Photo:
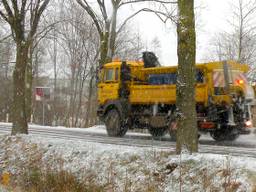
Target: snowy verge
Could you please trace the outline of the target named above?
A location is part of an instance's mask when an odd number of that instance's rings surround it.
[[[30,169],[31,167],[38,166],[44,169],[48,166],[55,170],[63,169],[69,171],[82,180],[91,176],[98,185],[106,187],[106,190],[110,190],[109,185],[115,191],[180,191],[180,187],[184,191],[252,191],[256,182],[256,159],[250,158],[208,154],[196,154],[190,155],[184,154],[180,156],[175,155],[174,149],[166,150],[160,150],[154,147],[144,148],[133,147],[105,144],[94,143],[83,141],[79,141],[49,138],[32,135],[25,135],[11,136],[5,135],[0,137],[0,173],[7,172],[14,176],[21,175],[23,171]]]

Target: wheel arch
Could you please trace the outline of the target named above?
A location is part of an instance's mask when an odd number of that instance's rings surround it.
[[[110,101],[105,104],[103,112],[103,116],[105,116],[108,112],[109,111],[113,109],[116,109],[122,118],[122,107],[120,101],[116,100],[117,101]]]

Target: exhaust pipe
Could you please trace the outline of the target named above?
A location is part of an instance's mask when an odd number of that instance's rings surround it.
[[[229,96],[230,94],[230,75],[229,77],[230,73],[229,68],[227,61],[224,61],[223,65],[223,69],[225,82],[225,91]],[[229,107],[228,116],[228,125],[234,126],[235,125],[236,125],[234,121],[234,117],[233,108],[232,106]]]

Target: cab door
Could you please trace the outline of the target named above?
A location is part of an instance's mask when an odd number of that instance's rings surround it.
[[[119,93],[118,95],[119,89],[119,68],[111,67],[107,67],[109,68],[103,68],[103,70],[101,72],[101,80],[98,85],[98,99],[100,104],[103,104],[111,100],[115,100],[119,98]]]

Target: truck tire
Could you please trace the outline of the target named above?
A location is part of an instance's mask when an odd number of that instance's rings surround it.
[[[210,133],[211,137],[216,141],[232,141],[236,140],[239,136],[239,131],[238,131],[235,129],[231,129],[223,127],[223,128],[220,129]]]
[[[167,132],[168,128],[166,127],[154,128],[156,127],[149,126],[148,129],[149,133],[151,134],[153,138],[158,138],[164,136]]]
[[[108,136],[117,137],[123,137],[126,133],[128,129],[128,126],[124,126],[121,119],[119,112],[115,109],[110,109],[105,116],[105,123]]]

